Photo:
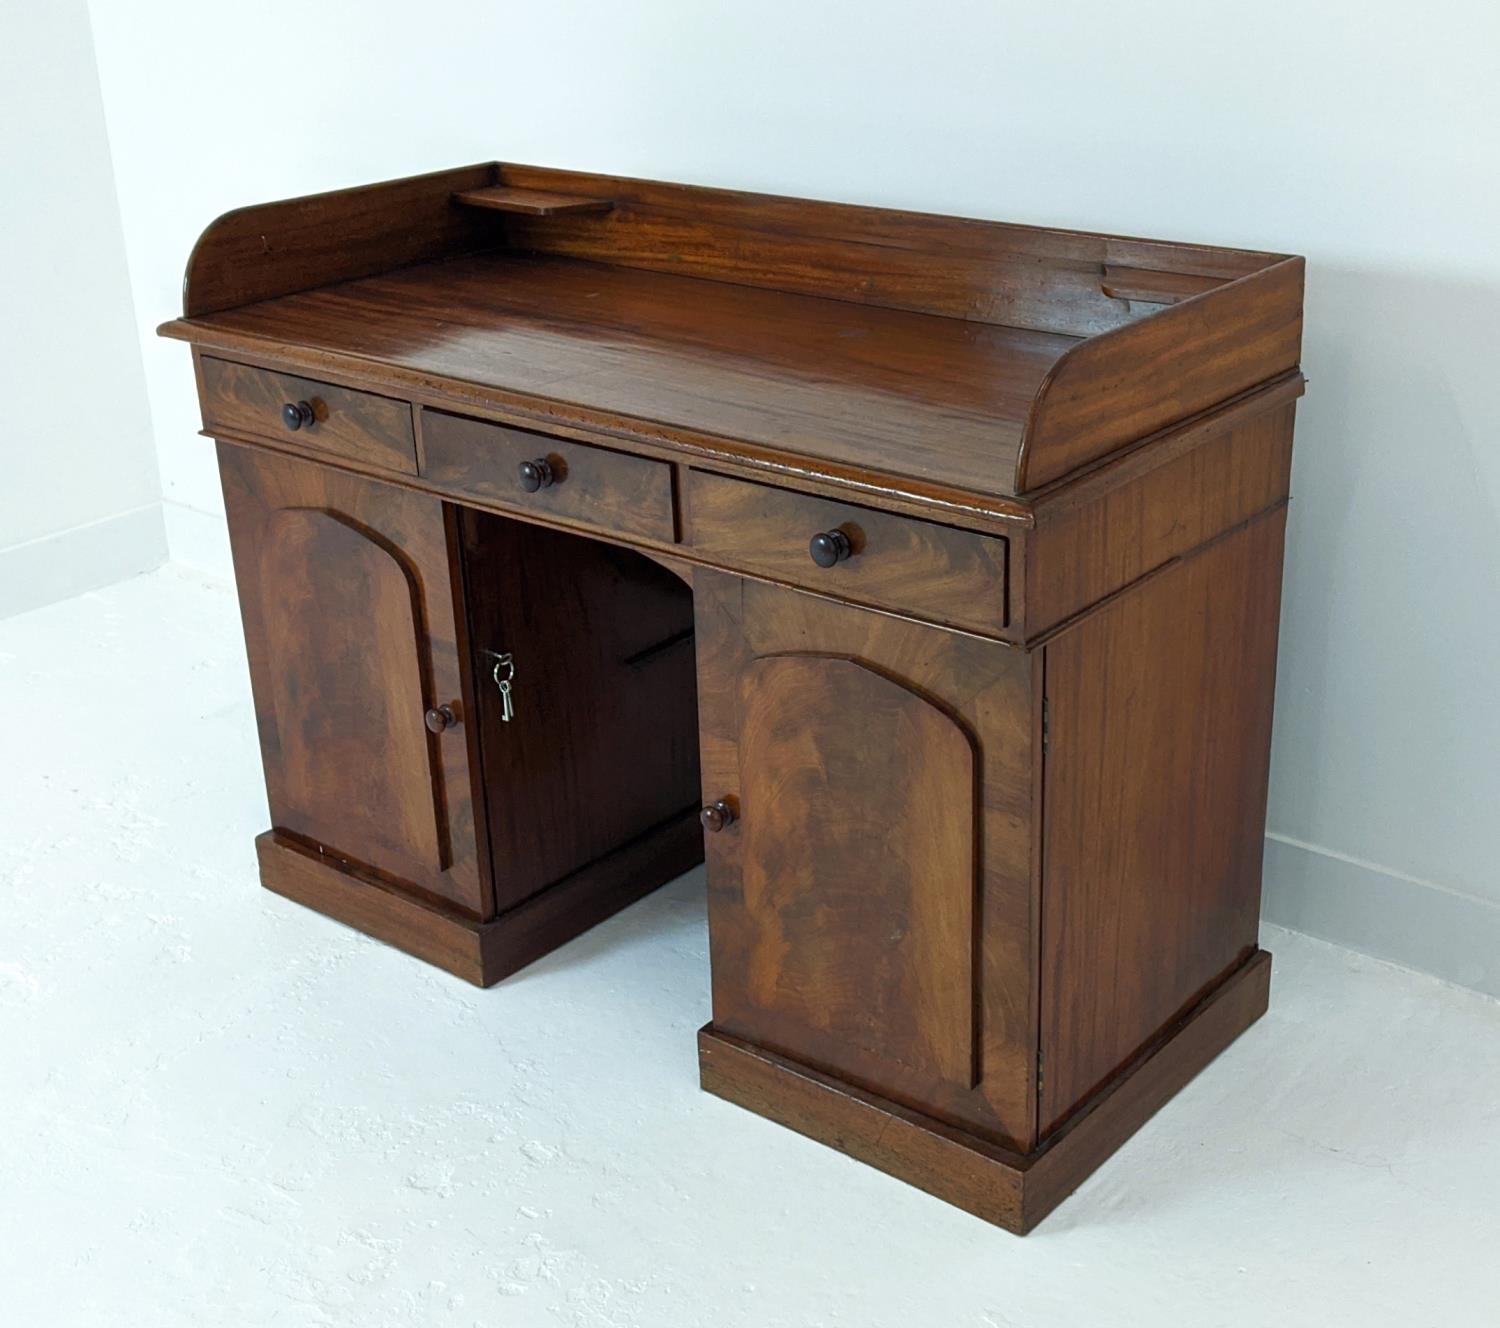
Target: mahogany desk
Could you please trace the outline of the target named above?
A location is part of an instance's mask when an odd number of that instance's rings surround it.
[[[274,828],[258,839],[263,884],[478,984],[492,984],[701,860],[707,843],[713,1018],[699,1038],[702,1085],[1012,1230],[1027,1231],[1266,1007],[1270,965],[1256,934],[1284,527],[1300,344],[1303,261],[1288,257],[800,201],[508,165],[484,165],[229,213],[206,230],[188,263],[183,316],[161,331],[192,343],[206,430],[218,446]]]

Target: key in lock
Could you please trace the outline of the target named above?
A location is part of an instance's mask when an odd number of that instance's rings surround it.
[[[508,652],[503,653],[487,650],[485,654],[494,661],[492,676],[501,696],[502,704],[501,718],[503,722],[510,722],[515,714],[512,692],[515,669],[513,655]]]

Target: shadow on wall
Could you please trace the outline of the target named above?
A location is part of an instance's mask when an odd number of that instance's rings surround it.
[[[1500,701],[1494,694],[1500,651],[1500,410],[1493,388],[1493,349],[1500,345],[1500,287],[1377,269],[1326,267],[1312,261],[1309,268],[1304,367],[1310,387],[1298,413],[1268,830],[1313,860],[1292,865],[1274,846],[1268,862],[1298,877],[1295,897],[1268,871],[1268,916],[1486,990],[1500,980],[1474,971],[1475,928],[1500,950]]]

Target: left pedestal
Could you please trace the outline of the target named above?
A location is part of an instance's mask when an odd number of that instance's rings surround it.
[[[257,841],[264,885],[482,986],[499,980],[701,860],[690,590],[671,572],[626,550],[444,503],[432,496],[299,458],[223,443],[219,454],[273,828]],[[639,766],[644,750],[659,768],[633,798],[605,798],[627,759]],[[504,706],[488,660],[510,655],[514,701]]]

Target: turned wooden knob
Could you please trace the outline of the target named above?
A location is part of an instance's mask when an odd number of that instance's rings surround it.
[[[841,530],[836,529],[815,534],[809,542],[809,551],[813,560],[819,567],[828,568],[850,557],[853,551],[849,537]]]
[[[552,466],[545,457],[521,462],[518,468],[519,481],[522,488],[528,492],[535,492],[543,488],[551,486],[555,481],[555,474]]]
[[[286,428],[292,431],[297,431],[306,426],[310,426],[314,423],[315,415],[312,405],[306,401],[299,401],[294,403],[286,403],[282,408],[282,417]]]
[[[706,831],[717,834],[736,819],[733,808],[724,801],[720,800],[701,808],[699,819]]]
[[[440,734],[450,727],[457,724],[457,718],[451,707],[446,704],[435,708],[428,709],[425,714],[425,723],[428,730],[435,734]]]

